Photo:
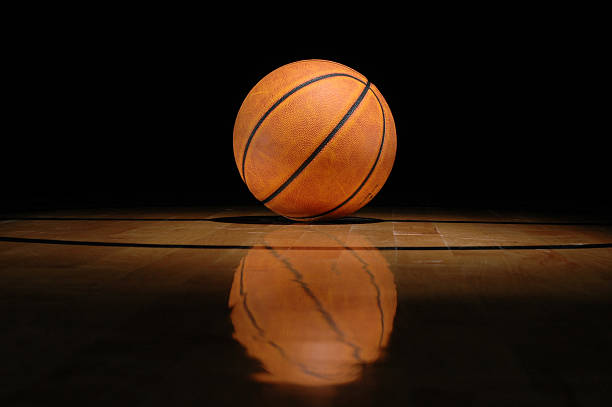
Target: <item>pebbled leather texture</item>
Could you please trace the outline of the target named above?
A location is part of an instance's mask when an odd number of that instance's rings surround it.
[[[394,161],[396,148],[396,135],[394,121],[389,107],[377,88],[362,75],[348,67],[331,61],[308,60],[295,62],[279,68],[262,79],[246,97],[239,111],[234,128],[234,152],[236,163],[243,179],[255,197],[263,201],[289,180],[292,181],[265,204],[277,214],[293,219],[308,221],[346,216],[362,207],[376,195],[388,177]],[[317,149],[330,134],[334,135],[294,179],[290,178]],[[336,133],[332,132],[357,102],[359,103]],[[342,74],[315,81],[299,88],[303,84],[316,78],[331,74]],[[365,89],[365,97],[359,98]],[[240,171],[244,163],[244,174]]]

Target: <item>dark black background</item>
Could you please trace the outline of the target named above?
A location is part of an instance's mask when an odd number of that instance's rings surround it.
[[[241,181],[233,159],[232,128],[242,100],[258,80],[277,67],[296,60],[314,58],[329,59],[348,65],[368,77],[381,91],[391,107],[397,126],[398,149],[393,173],[371,205],[502,206],[533,206],[546,209],[604,207],[611,203],[606,195],[609,181],[607,118],[604,53],[596,26],[566,18],[561,20],[542,14],[530,19],[521,14],[506,18],[439,19],[435,12],[422,21],[418,16],[381,26],[358,22],[351,31],[323,29],[330,21],[316,21],[306,29],[286,22],[263,32],[259,21],[212,24],[210,19],[153,18],[81,18],[46,24],[36,30],[18,29],[10,38],[13,54],[6,61],[12,72],[6,79],[11,88],[3,144],[3,211],[91,207],[180,205],[193,206],[258,204]]]

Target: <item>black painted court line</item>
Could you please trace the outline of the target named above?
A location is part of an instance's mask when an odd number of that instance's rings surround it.
[[[178,221],[182,222],[185,221],[190,222],[211,221],[215,218],[110,218],[99,218],[77,217],[5,217],[0,219],[0,221],[28,221],[32,220],[49,221],[153,221],[157,222],[162,221]]]
[[[42,244],[104,247],[161,248],[196,249],[240,249],[249,250],[254,249],[273,250],[378,250],[385,251],[389,250],[398,251],[454,251],[499,250],[552,250],[612,248],[612,243],[582,244],[550,245],[521,245],[507,246],[499,245],[477,246],[278,246],[256,245],[208,245],[186,244],[165,244],[145,243],[111,242],[80,241],[49,239],[41,239],[10,237],[6,237],[0,236],[0,242]]]
[[[461,220],[439,220],[425,219],[421,220],[417,219],[414,220],[410,219],[396,219],[394,220],[382,220],[382,222],[414,223],[438,223],[461,224],[489,224],[512,225],[551,225],[574,226],[586,226],[590,225],[595,226],[612,226],[612,222],[540,222],[518,221],[483,221]]]
[[[455,220],[415,219],[386,219],[364,218],[357,217],[353,218],[354,222],[344,218],[330,221],[313,223],[293,221],[277,216],[245,216],[243,217],[203,218],[101,218],[75,217],[0,217],[0,222],[5,221],[117,221],[158,222],[207,222],[230,223],[257,224],[275,224],[298,225],[320,225],[362,223],[436,223],[459,224],[480,224],[503,225],[522,225],[565,226],[612,226],[612,222],[540,222],[518,221],[489,221]],[[255,218],[270,218],[267,220],[258,220]],[[253,218],[253,220],[248,220],[245,218]]]

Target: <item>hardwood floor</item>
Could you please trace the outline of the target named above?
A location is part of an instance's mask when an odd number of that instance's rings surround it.
[[[612,400],[612,226],[609,218],[588,214],[558,215],[505,211],[476,211],[424,208],[367,208],[348,219],[318,224],[302,224],[288,221],[260,208],[171,208],[84,210],[10,214],[0,218],[0,347],[2,353],[0,399],[2,405],[47,405],[54,401],[77,405],[187,405],[475,405],[479,406],[606,405]]]

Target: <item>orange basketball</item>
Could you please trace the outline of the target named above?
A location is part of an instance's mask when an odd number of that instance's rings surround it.
[[[396,134],[394,122],[389,106],[377,88],[359,72],[338,63],[322,60],[305,60],[282,66],[261,79],[247,96],[238,113],[234,127],[233,140],[234,155],[241,177],[253,195],[273,211],[290,219],[306,221],[336,218],[351,214],[365,205],[378,193],[391,171],[396,151]]]

